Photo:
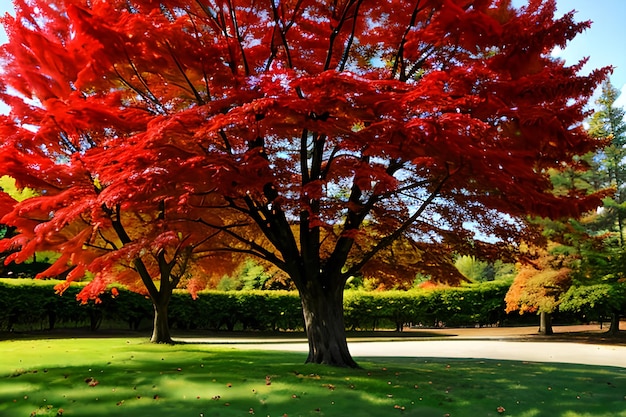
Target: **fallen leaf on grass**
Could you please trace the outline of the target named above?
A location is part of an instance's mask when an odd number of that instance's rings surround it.
[[[88,386],[93,387],[97,386],[100,383],[96,379],[92,377],[89,377],[85,379],[85,383],[89,384],[88,385]]]

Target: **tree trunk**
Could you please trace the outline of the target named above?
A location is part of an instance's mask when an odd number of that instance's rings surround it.
[[[309,345],[309,353],[306,363],[324,364],[342,367],[358,367],[348,350],[343,313],[343,288],[327,288],[317,282],[312,282],[300,291],[306,332]]]
[[[540,315],[540,326],[538,332],[539,334],[546,335],[551,335],[553,334],[552,323],[552,318],[550,314],[545,312],[541,312]]]
[[[154,320],[153,331],[150,342],[154,343],[174,344],[171,337],[168,318],[168,312],[169,300],[166,296],[166,300],[153,300],[154,314]]]
[[[618,334],[619,332],[620,318],[620,314],[618,313],[613,312],[611,316],[610,328],[608,329],[607,334],[614,335]]]

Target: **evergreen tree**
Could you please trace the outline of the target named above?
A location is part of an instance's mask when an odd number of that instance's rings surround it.
[[[591,193],[604,188],[612,192],[604,199],[601,207],[576,220],[570,219],[567,223],[547,222],[543,225],[550,239],[557,240],[561,245],[557,251],[570,256],[570,266],[574,270],[572,285],[563,296],[562,310],[584,313],[588,317],[608,314],[612,316],[610,332],[617,332],[619,328],[619,319],[624,306],[624,281],[626,277],[626,245],[624,229],[626,225],[626,122],[624,109],[614,105],[621,93],[608,80],[603,83],[601,95],[595,103],[599,106],[590,119],[588,132],[590,136],[598,140],[606,141],[606,146],[582,158],[581,162],[588,164],[592,168],[584,172],[573,169],[557,174],[552,177],[556,187],[567,189],[584,189]],[[590,294],[601,294],[598,299]]]
[[[619,248],[623,250],[626,245],[624,235],[624,230],[626,219],[626,125],[624,108],[616,108],[615,104],[620,94],[619,90],[614,87],[608,79],[602,86],[602,93],[596,103],[600,106],[589,121],[589,135],[595,138],[610,141],[608,145],[593,158],[593,164],[596,172],[603,176],[603,186],[614,188],[614,195],[605,199],[603,209],[599,220],[609,225],[609,230],[617,234]]]

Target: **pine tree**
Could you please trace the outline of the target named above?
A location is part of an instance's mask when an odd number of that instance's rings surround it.
[[[626,250],[624,231],[626,223],[626,113],[623,108],[616,107],[615,104],[620,94],[619,90],[614,87],[608,79],[602,86],[602,92],[596,103],[598,108],[593,114],[589,121],[589,133],[592,137],[609,141],[609,143],[602,151],[597,153],[593,159],[593,167],[595,171],[601,174],[603,181],[602,186],[613,188],[614,194],[604,200],[604,209],[601,215],[603,222],[612,223],[611,231],[617,234],[619,248]]]

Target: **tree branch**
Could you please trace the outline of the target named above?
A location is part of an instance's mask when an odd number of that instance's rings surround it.
[[[169,51],[171,56],[175,63],[177,68],[184,78],[192,92],[195,98],[198,105],[202,105],[206,103],[204,101],[197,90],[188,77],[182,65],[174,53],[174,51],[170,43],[166,42]]]
[[[140,258],[135,258],[133,262],[134,269],[138,272],[142,281],[151,297],[155,300],[159,300],[160,293],[153,281],[151,276],[147,268],[144,263]],[[121,210],[119,203],[115,208],[116,209],[105,208],[105,211],[108,212],[111,219],[112,225],[115,231],[123,245],[132,243],[132,240],[126,231],[121,222],[120,210]]]
[[[348,17],[347,14],[349,10],[356,1],[360,3],[363,0],[349,0],[345,6],[341,17],[339,20],[337,27],[335,27],[329,36],[329,46],[326,59],[324,64],[323,71],[328,70],[332,61],[333,50],[334,48],[334,43],[336,38],[340,32],[343,25],[346,21]],[[356,15],[354,17],[356,20]]]
[[[289,68],[293,68],[293,65],[289,46],[286,35],[288,31],[295,22],[295,17],[303,0],[299,0],[295,6],[291,21],[287,25],[281,26],[277,8],[275,1],[271,0],[270,2],[272,10],[275,25],[274,26],[274,33],[278,30],[280,34],[282,44],[285,50],[287,64]],[[265,70],[268,71],[276,55],[276,48],[274,44],[274,35],[272,38],[271,50],[271,54],[267,61]]]
[[[351,32],[345,47],[344,52],[341,59],[337,69],[340,73],[344,70],[348,60],[351,47],[354,41],[357,19],[358,15],[358,11],[363,1],[364,0],[358,0],[356,5],[353,19]]]
[[[444,185],[450,177],[450,173],[447,173],[442,179],[437,186],[423,202],[413,215],[406,219],[404,223],[392,233],[379,240],[379,241],[370,252],[361,257],[360,261],[350,267],[344,274],[347,277],[355,274],[370,260],[383,249],[387,247],[403,234],[422,214],[438,195]]]
[[[400,42],[396,56],[392,67],[391,76],[394,79],[400,70],[400,77],[401,81],[407,80],[404,76],[405,67],[404,58],[404,48],[406,41],[406,39],[411,30],[415,25],[417,18],[418,13],[421,11],[420,6],[421,0],[418,0],[412,14],[410,22],[405,31]]]
[[[248,239],[233,231],[231,229],[236,227],[240,227],[243,225],[232,225],[224,226],[214,225],[200,218],[199,218],[194,221],[202,224],[217,230],[219,231],[215,235],[220,232],[224,232],[238,241],[250,247],[250,251],[254,251],[255,255],[256,256],[269,262],[276,264],[284,264],[284,262],[273,253],[264,248],[260,245],[253,241]],[[231,251],[235,251],[233,247]]]
[[[229,9],[230,13],[231,20],[233,24],[233,27],[239,47],[244,67],[244,71],[247,77],[250,73],[250,71],[246,56],[244,47],[242,41],[243,40],[239,32],[239,28],[236,15],[235,7],[232,2],[232,0],[228,0]]]
[[[156,111],[149,109],[150,112],[154,112],[156,114],[160,114],[164,115],[167,114],[160,102],[156,98],[134,86],[134,85],[125,79],[123,75],[119,72],[114,65],[113,68],[118,77],[122,82],[124,84],[144,99],[147,103],[151,103],[156,107]]]

